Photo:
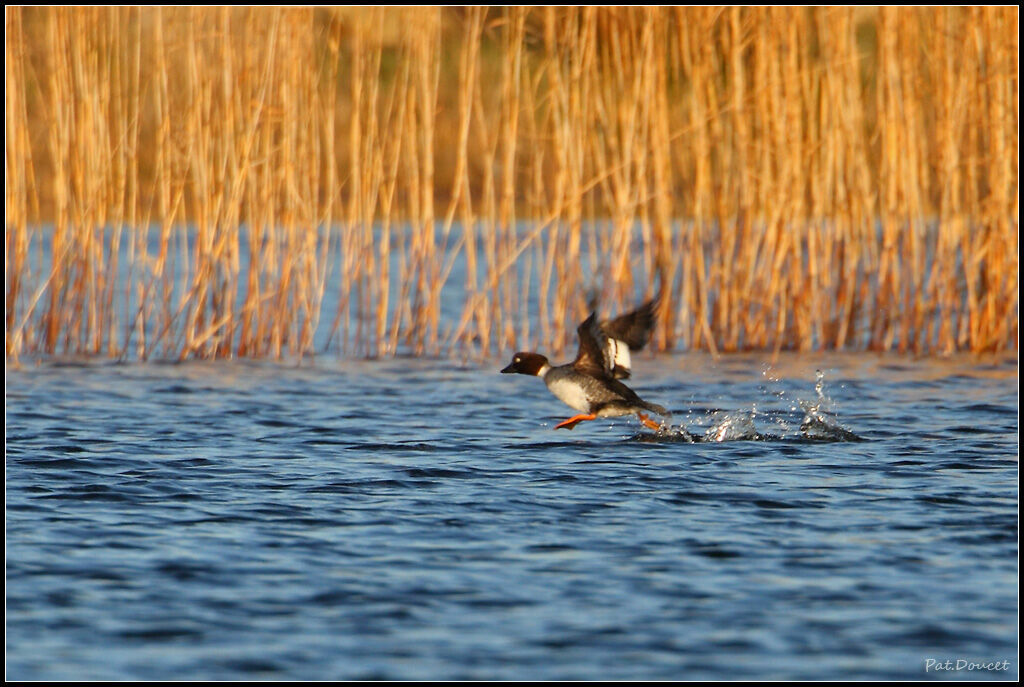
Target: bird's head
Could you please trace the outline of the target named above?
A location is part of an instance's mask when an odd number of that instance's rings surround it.
[[[540,375],[545,367],[549,366],[548,359],[544,356],[536,353],[526,352],[517,352],[513,357],[512,362],[507,366],[501,370],[501,373],[515,373],[534,376]]]

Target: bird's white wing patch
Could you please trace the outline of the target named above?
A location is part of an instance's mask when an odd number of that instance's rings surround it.
[[[629,346],[625,342],[609,337],[606,340],[604,355],[605,353],[605,359],[606,369],[613,370],[618,366],[628,372],[631,370],[631,363]]]

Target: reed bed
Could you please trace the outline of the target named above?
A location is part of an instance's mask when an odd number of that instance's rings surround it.
[[[454,354],[487,357],[534,345],[557,354],[574,345],[574,327],[594,295],[612,310],[661,290],[663,306],[654,342],[657,350],[892,350],[922,354],[1016,350],[1018,319],[1018,8],[868,8],[533,7],[401,8],[14,7],[6,9],[6,351],[9,362],[25,355],[95,355],[139,359],[303,356],[326,349],[359,356]]]

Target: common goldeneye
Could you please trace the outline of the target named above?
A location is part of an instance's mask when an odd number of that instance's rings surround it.
[[[629,350],[639,350],[647,343],[654,323],[658,296],[633,311],[610,321],[597,323],[595,311],[578,327],[579,349],[576,359],[571,363],[553,367],[545,356],[531,352],[517,352],[510,363],[500,373],[516,373],[541,377],[550,391],[559,399],[581,413],[558,424],[555,428],[573,429],[579,422],[604,417],[614,417],[635,414],[645,426],[657,430],[661,427],[645,415],[644,410],[665,416],[671,414],[664,407],[644,401],[631,389],[619,380],[631,377]]]

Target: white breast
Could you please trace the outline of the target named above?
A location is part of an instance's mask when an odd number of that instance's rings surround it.
[[[590,404],[584,391],[578,384],[573,383],[569,380],[564,378],[559,378],[551,379],[549,378],[545,380],[550,391],[558,398],[572,408],[576,410],[585,412],[589,410]]]

